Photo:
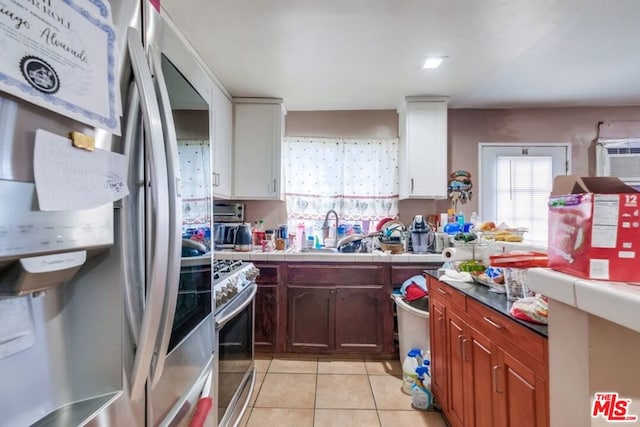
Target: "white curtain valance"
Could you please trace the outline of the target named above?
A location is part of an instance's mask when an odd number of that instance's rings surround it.
[[[398,139],[355,139],[286,137],[284,141],[286,190],[285,197],[289,218],[308,219],[323,219],[327,211],[333,209],[345,220],[377,220],[388,216],[395,217],[398,212]]]

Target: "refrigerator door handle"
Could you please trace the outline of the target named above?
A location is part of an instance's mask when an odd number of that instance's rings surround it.
[[[130,196],[123,201],[124,223],[121,234],[123,243],[121,258],[124,266],[123,271],[125,288],[124,297],[126,318],[128,327],[133,339],[137,344],[140,334],[140,327],[142,323],[140,310],[144,299],[144,289],[134,289],[132,284],[136,281],[142,282],[141,277],[138,277],[139,265],[143,260],[133,258],[138,254],[144,254],[144,246],[141,239],[134,239],[142,230],[144,222],[138,215],[131,215],[141,209],[140,202],[138,195],[140,191],[144,192],[144,178],[130,172],[129,178]],[[140,110],[139,105],[140,101],[136,84],[132,83],[129,90],[126,127],[123,136],[123,153],[128,160],[128,171],[139,171],[141,164],[136,145],[136,138],[141,135],[140,126]]]
[[[152,385],[156,385],[161,378],[168,350],[176,309],[178,293],[181,263],[182,221],[180,186],[180,166],[177,147],[177,140],[172,112],[167,88],[161,66],[161,57],[157,47],[153,44],[149,49],[149,58],[150,66],[154,76],[154,83],[162,119],[165,142],[166,161],[168,174],[169,206],[170,215],[168,232],[169,244],[169,255],[167,259],[167,269],[166,288],[163,312],[159,333],[158,356],[155,360],[151,375]]]
[[[169,254],[168,240],[166,235],[169,225],[168,211],[169,207],[167,187],[167,175],[164,148],[164,139],[159,109],[155,96],[151,74],[146,61],[140,33],[130,26],[127,33],[127,40],[134,77],[140,94],[142,114],[147,135],[145,139],[145,154],[149,171],[149,182],[151,221],[149,225],[152,229],[149,269],[147,274],[145,306],[131,379],[131,399],[136,400],[144,396],[146,381],[149,375],[152,359],[154,355],[165,295],[164,291],[167,275],[165,264]]]

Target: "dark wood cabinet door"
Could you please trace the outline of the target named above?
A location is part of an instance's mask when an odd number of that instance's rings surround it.
[[[278,312],[277,308],[278,296],[278,286],[258,285],[255,301],[255,352],[275,352],[277,347],[278,331]]]
[[[334,332],[335,317],[334,302],[334,288],[315,286],[306,287],[298,286],[287,288],[288,296],[288,321],[287,350],[293,352],[332,352],[334,348],[335,337]]]
[[[524,427],[542,427],[547,425],[546,407],[546,389],[544,380],[508,353],[500,349],[499,353],[500,365],[500,372],[497,376],[498,384],[498,393],[503,400],[500,405],[503,411],[502,416],[497,425],[511,426],[516,425]]]
[[[448,410],[448,396],[447,381],[448,365],[447,358],[446,329],[445,306],[434,298],[430,298],[430,344],[431,366],[431,385],[433,393],[439,404],[442,409]]]
[[[383,348],[384,324],[382,320],[386,318],[383,308],[387,308],[382,296],[385,290],[381,287],[346,287],[335,289],[335,348],[336,352],[344,352],[381,353]],[[388,294],[385,299],[389,299]]]
[[[467,390],[468,394],[468,425],[478,427],[496,427],[497,407],[494,378],[498,372],[499,367],[494,344],[487,338],[474,329],[469,328],[469,336],[463,343],[463,356],[466,362],[470,365]]]
[[[446,317],[449,364],[449,375],[448,379],[449,395],[449,415],[448,419],[451,425],[461,427],[465,425],[465,379],[466,371],[463,356],[463,345],[465,338],[465,322],[456,315],[451,310],[447,310]]]

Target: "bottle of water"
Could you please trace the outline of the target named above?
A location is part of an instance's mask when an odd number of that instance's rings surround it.
[[[473,212],[470,218],[471,227],[474,231],[475,230],[479,221],[479,217],[477,213],[478,212]]]

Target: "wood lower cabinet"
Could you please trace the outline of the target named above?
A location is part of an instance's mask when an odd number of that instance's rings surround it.
[[[441,282],[429,277],[432,377],[432,390],[451,426],[499,427],[518,426],[543,427],[549,425],[548,406],[548,364],[546,358],[546,339],[502,314],[495,311]]]
[[[376,288],[366,287],[344,287],[335,289],[335,352],[367,352],[379,353],[383,352],[384,336],[384,323],[380,320],[386,318],[385,314],[388,305],[389,297],[381,287]]]
[[[287,346],[289,351],[329,352],[334,350],[335,330],[335,312],[334,289],[323,287],[306,287],[288,287],[288,323],[287,327],[288,333]]]
[[[449,395],[448,418],[452,426],[462,426],[466,425],[465,420],[468,411],[466,410],[467,400],[465,396],[465,388],[469,386],[468,379],[467,370],[463,356],[463,346],[465,338],[466,326],[464,321],[449,310],[446,317],[449,364],[448,380],[449,386]]]
[[[434,298],[430,298],[429,304],[430,320],[430,343],[431,365],[431,385],[433,394],[437,396],[439,403],[442,408],[448,407],[448,385],[447,374],[449,371],[447,336],[446,327],[445,306]]]
[[[380,265],[298,264],[287,266],[287,340],[286,349],[291,352],[334,353],[375,353],[379,354],[393,351],[392,317],[387,267]]]
[[[260,271],[256,281],[258,287],[255,299],[255,352],[276,352],[278,348],[278,344],[280,332],[279,323],[279,301],[280,294],[279,290],[280,274],[281,276],[279,264],[263,263],[254,263]]]

